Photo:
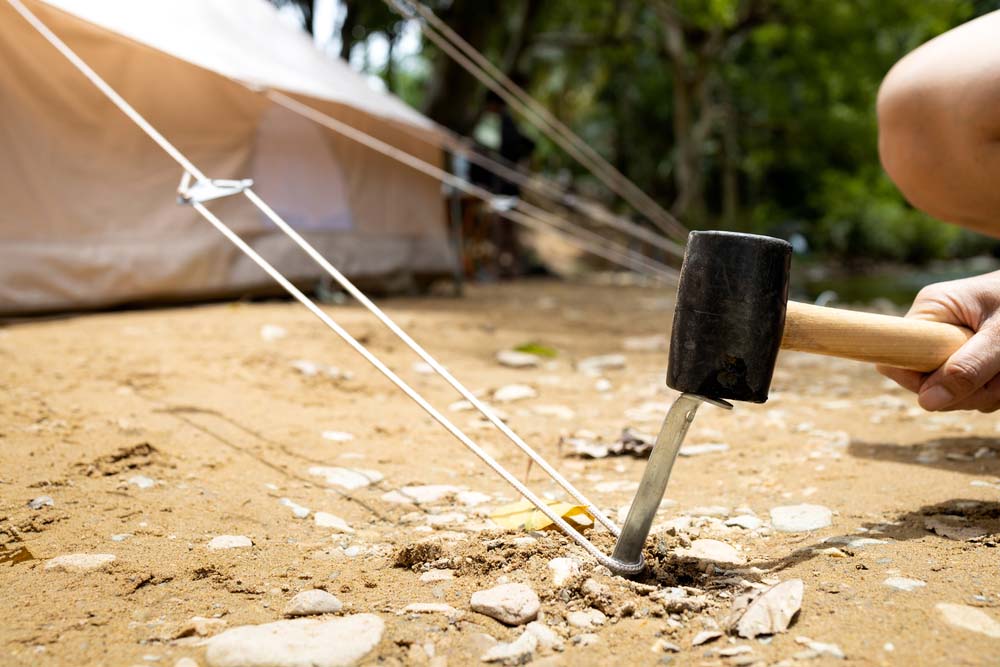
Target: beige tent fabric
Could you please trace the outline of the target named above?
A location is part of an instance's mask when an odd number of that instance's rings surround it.
[[[87,308],[126,302],[235,294],[270,285],[270,279],[189,208],[175,203],[181,169],[107,100],[4,2],[0,2],[0,313],[16,313]],[[125,37],[35,0],[28,6],[210,178],[256,178],[256,189],[340,270],[357,279],[397,273],[446,274],[454,264],[446,239],[443,203],[438,183],[269,103],[263,96],[210,70],[134,41],[143,31]],[[305,68],[301,78],[320,77],[325,88],[359,93],[359,105],[345,99],[299,97],[303,101],[434,163],[442,158],[434,148],[412,136],[411,111],[396,99],[370,91],[360,77],[340,62],[321,73]],[[304,36],[282,24],[265,0],[186,2],[181,0],[129,2],[59,0],[50,4],[102,7],[126,5],[148,8],[185,5],[183,24],[199,27],[190,34],[206,34],[228,13],[252,7],[254,17],[269,12],[273,21],[266,45],[250,42],[264,36],[219,29],[215,42],[231,44],[223,53],[266,53],[283,49],[283,40],[300,45]],[[321,275],[318,268],[241,196],[212,201],[208,206],[291,279],[310,282]],[[262,70],[257,82],[274,85],[273,68]],[[254,65],[243,63],[242,80]],[[285,91],[307,88],[299,81]],[[375,112],[379,97],[388,100]]]

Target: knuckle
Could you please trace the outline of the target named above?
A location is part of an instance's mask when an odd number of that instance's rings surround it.
[[[942,370],[942,382],[952,389],[960,393],[968,393],[975,389],[981,384],[978,380],[981,366],[975,359],[959,359],[946,362]]]

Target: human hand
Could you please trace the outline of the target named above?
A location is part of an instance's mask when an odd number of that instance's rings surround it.
[[[941,322],[966,327],[976,333],[938,369],[929,373],[879,366],[878,371],[903,387],[917,394],[920,406],[929,411],[973,410],[992,412],[1000,408],[1000,271],[979,276],[928,285],[919,292],[906,317]]]

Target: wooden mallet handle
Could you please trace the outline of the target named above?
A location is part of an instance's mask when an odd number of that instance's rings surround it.
[[[781,348],[850,359],[925,372],[934,371],[971,337],[973,332],[965,328],[942,323],[823,307],[788,301]]]

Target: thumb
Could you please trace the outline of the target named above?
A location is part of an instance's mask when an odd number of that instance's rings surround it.
[[[995,325],[985,327],[976,333],[939,368],[930,375],[920,387],[918,400],[921,407],[929,411],[941,410],[967,397],[979,389],[1000,372],[1000,329]]]

